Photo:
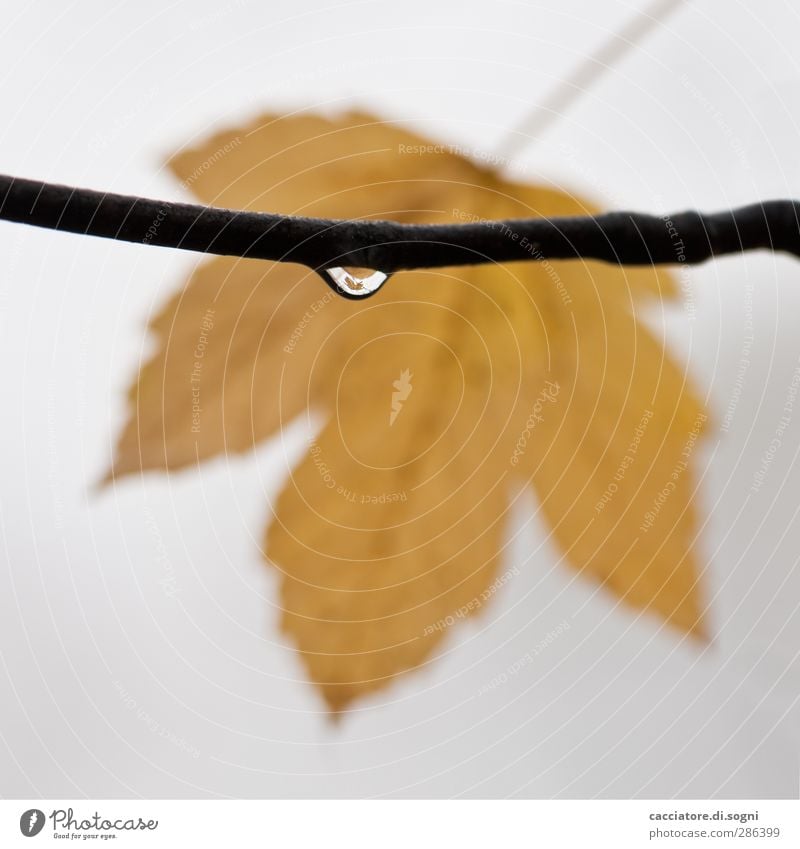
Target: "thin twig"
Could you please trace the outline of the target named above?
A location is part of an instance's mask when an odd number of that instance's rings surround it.
[[[689,211],[663,216],[621,211],[589,216],[478,221],[464,224],[405,224],[384,220],[332,220],[240,211],[105,193],[0,175],[0,219],[62,231],[206,253],[300,263],[320,272],[343,265],[375,269],[387,274],[398,270],[527,260],[592,259],[623,265],[698,263],[717,256],[757,249],[788,252],[800,257],[800,201],[774,200],[716,213]]]

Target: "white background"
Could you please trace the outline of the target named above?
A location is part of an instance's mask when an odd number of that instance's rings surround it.
[[[512,563],[521,573],[504,585],[483,617],[449,630],[440,658],[332,726],[277,625],[275,578],[257,551],[269,507],[287,467],[281,446],[265,443],[255,455],[212,461],[201,469],[96,490],[125,414],[124,391],[150,346],[145,322],[199,260],[192,255],[4,225],[0,227],[0,733],[0,795],[18,797],[229,796],[797,797],[800,736],[800,521],[800,409],[794,417],[758,494],[749,490],[780,417],[800,353],[800,263],[770,254],[727,259],[692,270],[689,302],[672,310],[668,329],[676,355],[688,366],[716,417],[701,464],[706,593],[713,599],[713,641],[704,651],[634,614],[560,566],[532,502],[517,513]],[[543,2],[347,2],[29,2],[6,9],[0,27],[0,172],[180,200],[188,198],[163,169],[164,158],[180,146],[266,109],[367,107],[447,142],[489,151],[585,54],[610,37],[640,4],[563,0]],[[789,0],[754,4],[698,0],[676,15],[519,158],[529,180],[548,179],[615,207],[713,209],[773,196],[800,196],[800,67],[800,16]],[[566,618],[572,626],[553,645],[488,694],[478,693]],[[173,569],[179,594],[168,598],[159,582]],[[727,432],[719,428],[736,397]]]

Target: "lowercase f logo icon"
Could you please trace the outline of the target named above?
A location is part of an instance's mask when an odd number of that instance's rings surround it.
[[[20,816],[20,830],[23,835],[30,837],[38,835],[44,826],[45,822],[45,815],[41,810],[33,808],[26,811]]]

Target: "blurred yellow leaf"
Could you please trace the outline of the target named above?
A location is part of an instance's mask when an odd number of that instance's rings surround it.
[[[635,317],[645,304],[677,295],[671,277],[652,269],[628,269],[587,262],[525,262],[398,273],[374,298],[361,302],[341,300],[304,267],[222,257],[204,263],[152,323],[158,347],[130,392],[131,416],[121,436],[112,474],[180,468],[221,453],[247,451],[307,409],[323,414],[324,425],[277,499],[265,542],[265,554],[282,575],[283,624],[332,711],[427,661],[449,627],[461,618],[478,613],[511,576],[502,566],[508,508],[532,483],[542,512],[568,562],[636,608],[650,610],[685,632],[702,633],[690,460],[705,419],[701,405],[666,350]],[[366,114],[350,113],[334,120],[314,115],[264,116],[241,130],[221,133],[171,159],[172,171],[204,202],[228,207],[340,218],[372,217],[434,222],[584,214],[594,210],[570,194],[511,181],[439,144]]]

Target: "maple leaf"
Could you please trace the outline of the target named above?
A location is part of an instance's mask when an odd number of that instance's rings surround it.
[[[509,576],[501,567],[509,506],[532,485],[565,560],[636,608],[651,611],[685,632],[702,634],[690,461],[706,416],[680,368],[636,316],[650,301],[676,297],[675,281],[663,272],[583,262],[529,262],[402,272],[369,301],[346,301],[329,292],[318,277],[301,266],[219,257],[203,264],[151,324],[158,348],[130,391],[130,417],[119,440],[112,474],[179,469],[220,453],[246,451],[306,410],[321,412],[325,423],[278,497],[265,539],[264,554],[281,573],[282,627],[297,645],[306,668],[333,712],[427,661],[447,630],[463,617],[479,614]],[[370,217],[432,222],[586,214],[596,210],[573,195],[511,181],[410,131],[360,112],[332,118],[315,115],[265,116],[238,130],[221,133],[171,159],[173,173],[205,203],[236,208],[340,218]]]

